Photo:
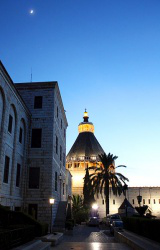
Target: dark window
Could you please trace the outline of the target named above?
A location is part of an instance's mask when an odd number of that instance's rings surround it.
[[[20,185],[20,179],[21,165],[19,164],[17,164],[17,168],[16,181],[16,187],[19,187]]]
[[[56,135],[56,154],[58,154],[58,137]]]
[[[60,144],[60,161],[62,161],[62,146]]]
[[[102,199],[102,205],[104,205],[104,199]]]
[[[40,168],[38,167],[30,167],[29,170],[29,188],[34,189],[38,189],[39,187],[40,172]]]
[[[160,203],[160,198],[159,200],[159,205]]]
[[[63,196],[65,192],[65,183],[63,183]]]
[[[12,128],[13,118],[10,114],[9,117],[8,130],[11,134],[12,132]]]
[[[57,183],[58,179],[57,172],[55,172],[55,191],[57,191]]]
[[[62,128],[62,118],[61,120],[61,130]]]
[[[153,201],[154,204],[156,204],[155,198]]]
[[[9,169],[10,158],[7,156],[5,156],[5,161],[4,174],[3,181],[4,183],[8,183]]]
[[[63,153],[63,165],[65,168],[65,153]]]
[[[150,199],[148,199],[148,204],[150,204]]]
[[[57,108],[57,119],[59,115],[58,105]]]
[[[132,204],[134,204],[134,199],[132,199]]]
[[[42,109],[42,96],[35,96],[34,103],[34,109]]]
[[[42,133],[42,129],[32,129],[32,134],[31,147],[34,148],[41,148],[41,141]]]
[[[22,143],[22,137],[23,131],[21,127],[20,126],[19,137],[19,142]]]
[[[145,199],[143,199],[143,204],[145,204]]]
[[[115,205],[115,200],[113,200],[113,205]]]

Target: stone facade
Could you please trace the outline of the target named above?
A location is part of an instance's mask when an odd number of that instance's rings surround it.
[[[27,211],[41,221],[50,223],[51,217],[51,207],[49,203],[49,198],[54,198],[55,202],[52,208],[53,222],[55,218],[59,201],[66,200],[71,193],[71,176],[65,168],[66,146],[66,136],[67,122],[65,113],[59,89],[57,82],[18,83],[14,84],[1,63],[0,80],[0,127],[1,131],[0,136],[0,204],[11,207],[14,211],[16,207]],[[7,174],[4,170],[5,166],[5,158],[6,154],[10,158],[9,167],[8,183],[4,183],[4,172]],[[20,166],[20,185],[16,188],[16,183],[18,179],[17,162]],[[9,119],[12,120],[12,133],[9,132]],[[12,119],[8,117],[11,115]]]

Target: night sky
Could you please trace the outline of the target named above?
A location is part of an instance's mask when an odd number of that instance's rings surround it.
[[[160,152],[160,0],[154,0],[37,0],[0,0],[0,58],[14,82],[30,82],[32,67],[33,81],[58,81],[69,125],[67,133],[67,153],[78,135],[78,125],[82,120],[84,108],[89,112],[90,120],[95,126],[95,134],[106,153],[112,153],[120,158],[115,163],[127,165],[127,169],[122,169],[122,173],[130,179],[130,186],[145,185],[160,185],[159,179],[160,173],[160,162],[159,158]]]

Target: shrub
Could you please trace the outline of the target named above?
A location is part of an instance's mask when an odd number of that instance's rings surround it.
[[[81,224],[81,222],[87,222],[89,218],[89,213],[87,209],[82,209],[80,210],[74,215],[74,219],[77,224]]]
[[[129,217],[131,218],[124,217],[123,220],[124,224],[124,228],[138,234],[156,241],[160,242],[159,234],[160,230],[160,220],[149,219],[144,217],[143,218],[139,217],[140,218]]]
[[[72,220],[67,220],[65,224],[65,228],[69,230],[72,230],[74,226],[74,221]]]

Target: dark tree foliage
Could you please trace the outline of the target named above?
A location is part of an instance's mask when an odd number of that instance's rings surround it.
[[[94,195],[94,190],[90,179],[89,170],[87,166],[86,171],[86,173],[84,179],[83,193],[84,197],[84,206],[89,207],[91,207],[91,204],[95,202]]]
[[[137,212],[138,212],[140,216],[144,216],[145,212],[147,211],[148,207],[147,205],[143,205],[145,206],[135,207],[135,208]]]

